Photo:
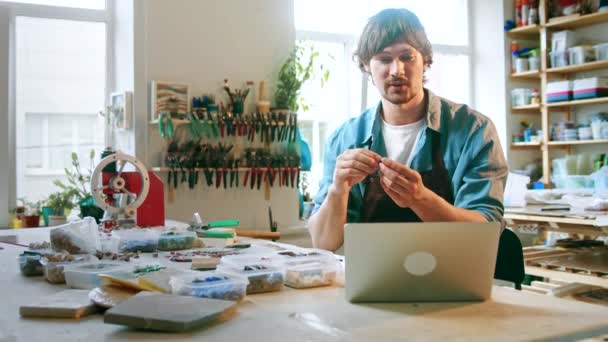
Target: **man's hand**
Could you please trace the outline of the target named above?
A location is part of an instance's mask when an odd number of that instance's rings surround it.
[[[382,157],[378,154],[367,149],[358,148],[347,150],[337,157],[334,174],[333,186],[336,191],[340,193],[348,193],[354,185],[364,180],[368,175],[377,171]]]
[[[421,203],[428,195],[429,189],[424,186],[420,174],[416,171],[395,161],[383,157],[380,164],[380,182],[384,190],[391,199],[399,206],[403,208],[412,208]]]

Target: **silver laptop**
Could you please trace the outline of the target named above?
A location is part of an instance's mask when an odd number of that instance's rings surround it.
[[[345,226],[344,248],[346,267],[346,299],[352,302],[390,302],[465,301],[484,300],[490,297],[500,232],[500,224],[496,222],[486,223],[371,223],[349,224]]]

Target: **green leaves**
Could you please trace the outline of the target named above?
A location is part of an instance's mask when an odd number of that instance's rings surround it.
[[[287,59],[281,67],[279,72],[277,85],[274,96],[275,108],[288,109],[296,113],[300,109],[307,111],[311,107],[304,105],[304,101],[300,96],[301,87],[307,81],[316,77],[315,70],[317,66],[316,60],[320,57],[320,53],[314,49],[314,45],[306,43],[302,41],[298,41],[289,55]],[[321,88],[327,83],[329,76],[329,70],[324,70],[323,64],[319,64],[319,68],[322,73],[320,80]]]

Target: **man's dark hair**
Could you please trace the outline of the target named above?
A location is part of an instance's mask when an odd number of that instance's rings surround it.
[[[406,42],[421,53],[423,57],[425,66],[431,66],[433,59],[432,47],[426,35],[424,28],[416,15],[412,12],[406,9],[385,9],[370,18],[369,19],[360,37],[357,49],[352,56],[358,64],[362,72],[366,73],[365,65],[368,65],[372,57],[397,40],[405,36]]]

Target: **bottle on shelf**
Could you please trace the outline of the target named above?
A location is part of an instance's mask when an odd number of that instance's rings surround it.
[[[529,5],[528,0],[521,0],[521,14],[522,26],[526,26],[530,24],[528,22],[529,10]]]
[[[538,11],[537,4],[535,0],[530,0],[529,4],[527,25],[534,25],[538,24]]]
[[[522,26],[521,9],[521,0],[515,0],[515,19],[516,27],[520,27]]]
[[[531,104],[536,105],[540,104],[540,97],[539,93],[538,88],[534,88],[532,92],[531,100]]]
[[[511,65],[511,72],[512,74],[515,73],[516,69],[516,58],[517,60],[519,54],[518,52],[520,48],[520,47],[517,41],[515,40],[514,39],[511,43],[511,60],[512,58]]]

